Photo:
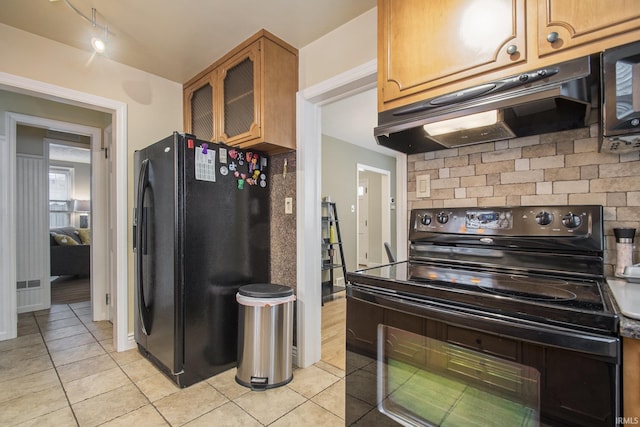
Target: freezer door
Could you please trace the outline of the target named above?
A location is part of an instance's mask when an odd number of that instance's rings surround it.
[[[169,137],[135,154],[137,179],[135,220],[136,278],[136,323],[135,334],[137,343],[170,373],[179,373],[182,369],[183,339],[180,317],[181,298],[176,239],[177,225],[176,221],[178,184],[175,172],[177,165],[174,137]]]

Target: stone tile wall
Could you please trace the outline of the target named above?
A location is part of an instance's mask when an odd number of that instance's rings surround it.
[[[605,273],[610,275],[615,261],[615,240],[613,236],[613,227],[635,227],[640,235],[640,153],[612,154],[598,152],[598,126],[594,125],[589,128],[488,143],[408,156],[408,208],[472,207],[540,205],[595,204],[604,206],[605,246]],[[421,199],[416,198],[416,176],[430,174],[431,194],[429,198]],[[634,261],[640,264],[640,253],[636,248]]]
[[[296,152],[271,156],[271,177],[270,181],[271,189],[271,282],[292,287],[295,291],[297,285],[296,272]],[[293,201],[293,214],[284,214],[285,197],[291,197]],[[286,175],[284,165],[287,160]]]

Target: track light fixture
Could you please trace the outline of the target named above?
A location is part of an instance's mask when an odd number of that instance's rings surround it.
[[[104,30],[104,40],[96,36],[92,37],[91,42],[92,46],[97,53],[103,53],[106,47],[106,41],[108,37],[109,30],[107,25],[105,23]],[[97,10],[94,8],[92,8],[92,17],[91,21],[94,28],[98,28],[96,20]]]
[[[105,21],[105,25],[98,24],[97,19],[97,9],[93,8],[91,10],[91,18],[88,17],[78,9],[68,0],[63,0],[66,5],[86,21],[91,24],[94,29],[94,33],[91,39],[91,45],[97,54],[105,52],[107,40],[109,36],[115,36],[115,33],[111,31]]]

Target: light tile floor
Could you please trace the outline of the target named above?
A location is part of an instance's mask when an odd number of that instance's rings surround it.
[[[184,389],[178,388],[135,350],[116,353],[112,344],[112,323],[91,321],[89,302],[73,304],[53,305],[50,310],[18,315],[18,338],[0,342],[0,426],[167,426],[294,426],[308,424],[327,426],[344,426],[345,371],[322,361],[305,369],[295,369],[292,383],[258,393],[235,383],[235,368]]]

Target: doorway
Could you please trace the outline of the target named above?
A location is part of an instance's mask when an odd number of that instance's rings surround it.
[[[297,276],[298,280],[297,297],[298,301],[296,363],[300,367],[307,367],[321,359],[321,265],[318,261],[321,257],[321,186],[322,174],[321,153],[322,147],[321,106],[376,87],[377,61],[373,60],[361,66],[297,93],[298,112],[297,117],[298,141],[296,154],[297,174]],[[407,180],[406,155],[398,153],[396,157],[396,203],[398,212],[406,212],[406,184]],[[406,215],[397,215],[397,254],[399,258],[406,257],[407,221]]]
[[[125,103],[5,73],[0,73],[0,88],[83,108],[111,113],[113,122],[118,124],[113,130],[114,142],[110,155],[114,159],[113,186],[118,197],[109,199],[109,204],[116,213],[111,231],[105,230],[102,236],[93,238],[112,242],[114,264],[111,278],[117,293],[110,299],[115,303],[114,308],[116,312],[113,320],[114,334],[114,345],[117,352],[133,348],[134,344],[128,337],[128,268],[127,245],[127,152],[126,148],[127,126],[127,107]],[[7,245],[0,246],[0,340],[15,338],[17,333],[17,317],[15,285],[16,281],[16,265],[15,246],[16,242],[14,202],[16,194],[15,147],[15,131],[22,114],[5,113],[6,137],[0,136],[0,172],[3,176],[0,180],[0,232],[7,237]],[[94,221],[97,222],[98,208],[94,205]],[[100,266],[107,269],[105,262]]]
[[[52,301],[51,289],[60,289],[59,283],[64,282],[67,289],[71,279],[83,276],[83,286],[73,286],[90,300],[90,230],[89,226],[91,185],[91,141],[90,137],[50,130],[47,126],[42,127],[18,124],[16,135],[16,233],[20,238],[16,241],[17,309],[19,313],[48,309]],[[39,122],[37,117],[29,117],[34,122]],[[94,128],[93,133],[99,134],[99,129]],[[99,148],[99,140],[94,142]]]
[[[96,198],[91,195],[91,142],[87,136],[42,130],[44,134],[45,153],[47,151],[49,182],[48,210],[44,213],[48,216],[48,226],[50,233],[56,230],[71,232],[71,238],[81,243],[72,247],[56,245],[49,237],[50,245],[46,245],[50,251],[51,305],[66,304],[91,303],[91,295],[98,295],[91,285],[91,244],[99,246],[101,242],[91,241],[91,232],[93,225],[91,214],[91,201]],[[53,236],[53,240],[63,240],[69,242],[66,234]]]
[[[103,180],[93,179],[94,172],[105,168],[101,164],[105,161],[102,152],[102,129],[72,123],[19,114],[9,113],[15,131],[10,139],[10,143],[17,152],[18,140],[18,128],[31,128],[42,129],[45,136],[49,132],[59,132],[87,137],[89,141],[91,170],[90,174],[90,184],[85,194],[89,194],[93,197],[87,211],[93,222],[90,250],[90,283],[93,320],[106,320],[107,308],[104,300],[97,296],[106,294],[107,284],[105,280],[105,266],[100,260],[105,259],[108,249],[106,233],[102,230],[105,226],[98,212],[105,209],[108,203]],[[34,309],[41,309],[50,307],[50,283],[47,279],[42,285],[40,307]],[[71,198],[59,202],[67,204],[68,219],[69,225],[76,221],[75,212],[79,209],[87,209],[87,207],[74,207]],[[49,168],[49,155],[47,153],[42,172],[45,175]],[[17,303],[18,311],[30,311],[23,308],[19,293]],[[43,272],[49,277],[50,266],[48,262],[44,262],[47,271]],[[21,221],[20,213],[15,210],[18,225]],[[45,247],[45,253],[48,261],[50,247]],[[45,148],[45,154],[49,151],[43,137],[42,144]],[[69,194],[75,196],[75,188],[69,188]],[[67,166],[70,177],[75,175]],[[44,212],[40,212],[40,217],[48,217]],[[18,180],[17,185],[21,185],[23,180]],[[48,245],[48,241],[38,243]],[[81,218],[77,218],[78,225]],[[91,215],[94,211],[97,215]]]

